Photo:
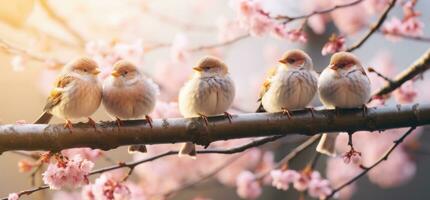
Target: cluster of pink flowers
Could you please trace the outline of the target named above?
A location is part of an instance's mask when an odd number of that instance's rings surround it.
[[[334,53],[345,50],[345,37],[343,36],[338,36],[334,34],[329,38],[329,41],[323,46],[322,51],[322,55],[325,55]]]
[[[330,186],[330,182],[326,179],[323,179],[318,171],[311,171],[306,169],[301,172],[289,169],[287,170],[273,170],[270,174],[272,178],[272,185],[278,189],[285,190],[289,190],[289,184],[293,184],[293,187],[297,190],[302,192],[307,191],[310,196],[314,198],[318,198],[322,199],[332,193],[332,190]]]
[[[42,175],[44,183],[48,185],[52,189],[60,189],[67,186],[74,187],[79,187],[88,183],[89,182],[87,177],[94,165],[94,163],[88,160],[84,159],[78,155],[69,159],[65,157],[56,157],[56,162],[49,164],[47,169]]]
[[[418,17],[422,14],[414,9],[417,1],[411,0],[403,4],[403,13],[404,15],[402,20],[395,17],[391,18],[391,20],[386,22],[385,23],[382,29],[383,33],[391,40],[397,40],[399,36],[403,35],[410,36],[414,37],[423,35],[423,29],[424,25],[422,21]]]
[[[273,35],[282,39],[286,39],[293,42],[307,42],[307,37],[306,33],[302,29],[302,28],[287,30],[287,27],[282,22],[278,22],[272,18],[267,12],[262,9],[261,1],[241,0],[233,0],[233,6],[238,16],[239,24],[245,29],[249,30],[250,34],[254,36],[262,36],[271,32]]]
[[[242,171],[237,178],[236,184],[237,186],[237,190],[236,190],[239,197],[246,199],[255,199],[259,197],[262,193],[261,183],[257,180],[256,175],[249,171]]]
[[[16,193],[10,193],[8,196],[8,200],[18,200],[19,199],[19,195]]]
[[[131,192],[127,185],[120,181],[116,180],[117,179],[109,174],[102,174],[99,178],[95,180],[94,184],[88,185],[83,188],[81,193],[83,200],[119,200],[130,199],[131,195]]]
[[[98,149],[84,148],[74,148],[70,149],[66,149],[61,151],[62,156],[71,157],[79,155],[82,158],[90,161],[94,161],[102,156],[103,153],[104,152]]]

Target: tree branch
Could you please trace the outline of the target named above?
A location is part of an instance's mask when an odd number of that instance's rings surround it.
[[[357,0],[352,2],[340,5],[337,5],[331,8],[323,10],[318,11],[314,11],[311,13],[305,15],[293,17],[285,16],[278,16],[274,19],[285,20],[288,22],[295,20],[301,19],[305,19],[310,17],[314,15],[320,14],[324,14],[329,13],[333,11],[338,9],[350,7],[358,4],[364,1],[362,0]]]
[[[337,188],[333,190],[331,194],[326,197],[325,199],[329,199],[335,195],[338,192],[347,186],[356,181],[360,178],[366,174],[372,169],[384,161],[388,159],[389,155],[393,152],[398,145],[402,143],[405,138],[412,133],[412,131],[417,127],[411,127],[408,131],[403,134],[400,138],[392,142],[394,142],[394,143],[378,160],[373,164],[369,167],[365,167],[363,171],[359,174]]]
[[[276,135],[255,140],[240,146],[234,147],[227,149],[198,150],[195,152],[198,154],[234,154],[239,153],[251,148],[260,146],[267,143],[272,142],[283,137],[280,135]],[[106,172],[122,168],[129,168],[129,173],[125,176],[128,177],[137,166],[144,163],[153,161],[160,158],[173,155],[177,155],[179,151],[168,151],[163,153],[147,158],[127,163],[119,163],[115,165],[107,167],[92,171],[89,176]],[[49,186],[45,185],[31,189],[27,189],[17,193],[20,197],[24,195],[29,195],[35,192],[47,189],[49,189]],[[0,200],[6,200],[9,198],[5,197]],[[219,170],[223,169],[221,165],[218,169]],[[213,173],[217,173],[216,169]]]
[[[398,75],[390,82],[389,82],[382,88],[373,95],[373,96],[380,97],[386,95],[390,93],[399,87],[404,83],[409,80],[413,79],[416,76],[424,72],[430,68],[430,49],[428,49],[423,55],[410,66]]]
[[[81,123],[74,125],[72,133],[61,124],[50,125],[40,124],[25,124],[19,125],[13,124],[0,126],[0,151],[23,150],[45,150],[55,152],[68,148],[85,147],[107,150],[119,147],[124,145],[174,143],[190,141],[200,145],[206,146],[215,141],[240,138],[298,134],[313,135],[324,132],[337,132],[341,131],[352,132],[362,130],[372,131],[415,126],[430,124],[430,104],[416,105],[403,105],[372,108],[368,109],[367,115],[363,117],[362,109],[345,109],[337,115],[333,110],[319,110],[312,113],[308,110],[299,110],[291,112],[292,120],[281,113],[256,113],[233,115],[232,124],[223,116],[210,117],[208,127],[201,118],[188,118],[158,119],[153,121],[153,128],[150,128],[145,120],[136,120],[124,121],[122,128],[118,129],[115,122],[100,122],[95,129],[87,124]]]
[[[378,19],[376,23],[373,25],[371,27],[365,35],[358,41],[353,45],[346,50],[347,52],[351,52],[357,49],[363,45],[370,37],[370,36],[378,30],[385,20],[387,18],[388,14],[390,11],[394,6],[397,0],[391,0],[389,4],[382,14]]]

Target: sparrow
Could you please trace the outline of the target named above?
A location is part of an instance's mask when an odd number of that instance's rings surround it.
[[[120,61],[116,62],[110,76],[103,81],[103,95],[102,102],[108,113],[112,116],[116,118],[118,127],[122,125],[121,119],[136,119],[145,116],[146,120],[152,129],[152,119],[148,114],[152,112],[155,106],[156,100],[156,95],[158,92],[158,87],[148,78],[143,75],[133,63],[121,59]],[[146,149],[144,145],[133,145],[129,147],[129,152],[133,152],[137,151],[142,152],[146,152]]]
[[[190,80],[184,84],[180,91],[178,100],[180,113],[185,117],[202,117],[207,126],[207,117],[222,114],[226,115],[231,123],[231,116],[226,111],[232,104],[235,94],[235,87],[233,82],[229,75],[228,69],[225,63],[223,63],[219,58],[209,56],[203,58],[198,62],[197,66],[193,68],[195,72]],[[190,142],[186,142],[179,151],[179,156],[186,155],[193,157],[196,155],[195,146]]]
[[[73,126],[71,120],[86,117],[88,118],[88,123],[95,127],[95,121],[89,117],[99,108],[102,97],[102,88],[100,83],[97,78],[97,76],[100,72],[96,62],[89,58],[81,57],[73,60],[66,64],[62,70],[55,84],[55,87],[52,89],[48,98],[42,114],[34,123],[37,124],[44,124],[49,122],[53,115],[66,120],[64,127],[71,130]]]
[[[370,98],[371,83],[359,59],[353,54],[346,52],[338,52],[332,56],[329,64],[320,75],[318,82],[318,89],[320,100],[326,108],[358,108],[362,107],[365,109],[365,105]],[[338,133],[324,134],[322,137],[317,147],[318,152],[332,156],[335,156],[335,143]]]
[[[312,59],[302,50],[295,49],[285,52],[279,61],[277,67],[271,69],[268,77],[263,84],[261,90],[258,101],[260,102],[260,106],[257,112],[276,112],[285,111],[290,117],[288,110],[299,109],[305,108],[315,96],[317,89],[317,84],[318,74],[314,71]]]

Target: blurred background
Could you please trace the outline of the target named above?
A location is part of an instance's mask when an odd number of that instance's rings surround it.
[[[106,74],[109,70],[111,61],[121,56],[132,60],[149,76],[159,83],[162,93],[159,97],[162,108],[158,107],[155,112],[162,112],[169,106],[174,105],[179,83],[183,83],[189,76],[193,66],[201,56],[209,54],[218,56],[224,59],[237,86],[237,94],[232,113],[251,112],[257,107],[256,101],[259,88],[268,69],[276,64],[277,59],[286,49],[301,48],[310,54],[318,72],[328,64],[329,56],[321,56],[321,48],[333,32],[337,32],[337,26],[330,21],[323,33],[317,34],[306,26],[304,30],[308,35],[308,41],[304,43],[297,43],[268,36],[259,37],[247,36],[246,31],[237,33],[232,29],[223,30],[225,24],[236,16],[229,0],[184,0],[180,1],[166,0],[151,1],[147,0],[65,0],[61,1],[35,0],[0,0],[0,90],[2,94],[0,100],[0,120],[2,124],[32,122],[41,112],[56,76],[64,63],[77,56],[84,55],[90,56],[97,60]],[[375,33],[363,46],[354,52],[362,59],[366,66],[386,65],[390,66],[387,76],[393,77],[412,63],[429,48],[429,44],[421,41],[404,39],[394,42],[387,40],[381,33]],[[430,166],[429,158],[420,154],[414,157],[417,164],[417,171],[412,180],[393,188],[384,189],[369,182],[366,178],[362,178],[352,199],[430,199],[430,193],[426,187],[430,174],[425,172]],[[0,195],[5,196],[9,193],[22,190],[30,187],[29,173],[19,173],[17,163],[24,157],[8,152],[0,156]],[[212,199],[238,199],[234,187],[222,185],[214,179],[201,185],[183,192],[172,199],[192,199],[196,196],[208,197]],[[265,7],[272,12],[294,16],[308,13],[309,9],[305,5],[317,4],[317,0],[296,1],[292,0],[266,0]],[[281,191],[266,186],[263,195],[260,199],[299,199],[297,191]],[[419,93],[415,101],[420,103],[429,102],[430,96],[428,85],[429,74],[425,73],[421,81],[414,82],[414,87]],[[106,153],[111,160],[129,161],[133,159],[123,147]],[[430,14],[425,12],[430,6],[430,1],[418,1],[417,9],[422,11],[421,19],[427,25],[430,20]],[[275,161],[283,157],[296,143],[290,142],[275,150]],[[314,153],[308,151],[291,166],[304,166]],[[348,34],[347,44],[353,43],[367,30],[366,26],[353,34]],[[223,43],[239,35],[246,35],[237,41],[224,45],[220,48],[199,48]],[[111,120],[102,107],[92,117],[98,120]],[[174,54],[175,48],[197,48],[177,58]],[[44,195],[36,194],[22,199],[51,199],[53,192],[48,192]],[[389,16],[402,16],[402,10],[398,5]],[[97,162],[96,168],[112,164],[100,158]],[[421,137],[423,145],[430,144],[428,136],[424,133]],[[320,161],[317,169],[325,170],[325,162]],[[424,26],[424,35],[429,35],[430,27]],[[374,21],[378,15],[370,15],[368,22]],[[316,98],[312,106],[320,106]],[[51,123],[62,123],[62,120],[56,119]],[[300,23],[292,23],[291,27],[300,26]],[[155,118],[165,115],[154,113]],[[395,103],[392,99],[387,104]]]

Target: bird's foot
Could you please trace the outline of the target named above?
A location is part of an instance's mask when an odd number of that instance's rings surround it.
[[[96,123],[92,118],[88,117],[88,121],[87,124],[88,124],[94,128],[96,131]]]
[[[123,126],[123,124],[122,120],[118,117],[114,117],[117,119],[115,120],[117,125],[118,129],[121,129],[119,128]]]
[[[365,104],[363,104],[362,109],[362,116],[365,117],[367,116],[368,108]]]
[[[64,128],[70,129],[69,130],[71,133],[72,131],[73,125],[71,121],[67,119],[66,118],[66,123],[64,124]]]
[[[291,120],[292,116],[290,112],[287,108],[281,108],[282,110],[282,112],[285,116],[286,114],[289,120],[290,118]]]
[[[208,127],[209,121],[208,122],[208,117],[206,115],[200,114],[199,114],[202,119],[204,120],[206,127]]]
[[[309,111],[311,114],[312,118],[314,118],[314,113],[315,109],[312,107],[306,107],[305,109]]]
[[[153,122],[152,118],[148,115],[145,115],[145,119],[151,128],[152,130],[153,126],[152,124]]]
[[[232,115],[230,113],[226,112],[224,112],[224,114],[227,118],[228,119],[230,124],[232,123]]]

